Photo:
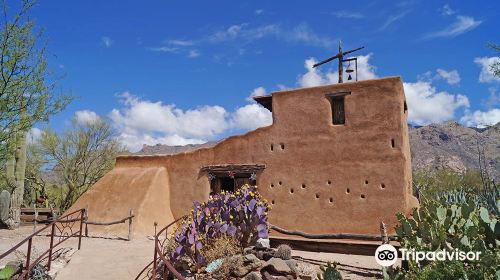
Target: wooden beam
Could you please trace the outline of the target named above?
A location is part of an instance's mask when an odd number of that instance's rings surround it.
[[[210,165],[202,167],[201,170],[203,172],[218,173],[222,173],[232,171],[238,173],[253,173],[261,171],[267,167],[263,164],[225,164],[223,165]]]

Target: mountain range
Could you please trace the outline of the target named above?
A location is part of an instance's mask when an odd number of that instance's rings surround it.
[[[409,125],[410,142],[412,161],[412,166],[414,171],[423,170],[433,170],[445,168],[460,172],[468,170],[479,170],[481,161],[482,166],[485,166],[491,178],[498,180],[500,177],[500,123],[483,129],[473,128],[466,127],[454,121],[450,121],[440,124],[432,124],[418,127]],[[190,151],[202,148],[211,147],[217,144],[217,140],[198,145],[194,144],[182,146],[172,146],[159,144],[155,145],[144,145],[142,149],[135,154],[140,155],[163,154],[173,154]]]

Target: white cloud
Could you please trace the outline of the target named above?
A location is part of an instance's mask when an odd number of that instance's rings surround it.
[[[445,80],[448,84],[453,85],[454,85],[458,84],[461,80],[460,76],[457,70],[451,70],[449,71],[438,68],[435,73],[435,75],[433,71],[428,71],[424,73],[417,76],[417,80],[422,81],[426,81],[430,83],[434,81]]]
[[[104,36],[101,37],[101,42],[106,48],[110,48],[114,42],[113,41],[110,37]]]
[[[83,110],[75,112],[75,118],[78,123],[83,124],[93,123],[94,122],[100,120],[100,119],[99,115],[92,111],[88,110]]]
[[[492,71],[491,70],[490,65],[491,65],[496,62],[500,61],[500,57],[479,57],[474,59],[474,61],[477,65],[481,67],[481,69],[479,77],[479,82],[484,83],[499,82],[500,78],[494,76]]]
[[[164,46],[160,47],[151,47],[146,49],[155,52],[173,53],[177,53],[179,50],[179,48],[175,47],[168,47]]]
[[[27,142],[31,144],[34,143],[35,143],[41,138],[43,131],[38,128],[34,127],[33,127],[28,131],[27,138]]]
[[[197,50],[190,50],[188,56],[190,58],[195,58],[200,56],[200,52]]]
[[[208,36],[208,40],[214,42],[219,42],[236,39],[241,32],[244,26],[247,26],[247,24],[240,24],[238,25],[232,25],[228,27],[228,28],[224,30],[218,31]]]
[[[444,91],[438,92],[434,86],[429,81],[418,81],[414,83],[404,83],[405,94],[408,106],[408,118],[410,122],[419,125],[425,125],[431,123],[438,123],[453,119],[457,109],[469,107],[469,101],[467,97],[459,94],[455,95]]]
[[[244,23],[243,24],[233,25],[223,30],[218,31],[210,35],[206,39],[207,41],[213,43],[219,43],[229,41],[239,40],[241,42],[247,43],[269,37],[272,37],[279,40],[296,43],[301,43],[306,45],[323,47],[328,48],[333,45],[333,40],[325,36],[321,36],[317,34],[305,23],[300,24],[290,28],[285,28],[276,24],[270,24],[253,27],[248,24]]]
[[[174,54],[183,54],[187,56],[185,57],[191,58],[195,58],[201,55],[199,50],[191,48],[196,44],[194,41],[186,40],[169,40],[162,43],[166,45],[157,47],[153,47],[145,48],[150,51]]]
[[[263,87],[256,87],[246,99],[247,101],[251,102],[253,101],[253,97],[258,96],[262,96],[266,95],[267,92],[265,88]]]
[[[257,104],[250,104],[239,108],[232,114],[231,125],[237,129],[241,129],[252,130],[262,126],[266,126],[272,124],[272,114],[268,110]]]
[[[342,19],[360,19],[364,18],[364,15],[358,12],[349,11],[343,10],[339,11],[338,11],[331,13],[336,17]]]
[[[117,109],[113,109],[108,116],[119,133],[119,137],[130,150],[138,150],[144,144],[152,145],[159,143],[171,145],[179,145],[203,143],[210,139],[214,139],[231,130],[247,130],[270,124],[272,120],[271,113],[266,109],[256,104],[250,104],[241,107],[230,113],[220,106],[202,106],[192,109],[183,110],[172,104],[165,104],[141,99],[127,92],[118,95],[124,107]]]
[[[306,45],[317,46],[327,48],[333,47],[333,40],[327,37],[321,36],[316,34],[307,24],[303,23],[294,27],[290,32],[286,32],[283,34],[285,38],[290,41],[295,42],[303,43]]]
[[[126,106],[120,110],[114,108],[109,116],[115,124],[130,131],[145,132],[156,132],[165,133],[171,135],[177,134],[182,137],[187,138],[203,138],[212,137],[224,131],[227,127],[225,120],[227,113],[225,109],[219,106],[204,106],[184,111],[171,104],[164,104],[161,102],[153,102],[141,99],[127,92],[120,94],[121,101]]]
[[[365,80],[377,78],[377,77],[376,73],[375,75],[376,67],[370,64],[369,60],[373,54],[371,53],[367,55],[361,55],[357,57],[358,61],[358,80]],[[352,65],[353,70],[354,69],[354,65]]]
[[[315,58],[310,58],[306,60],[305,59],[304,67],[305,67],[307,71],[304,75],[299,76],[298,81],[299,86],[304,87],[311,87],[323,85],[331,83],[335,83],[334,82],[329,80],[329,76],[330,72],[323,74],[320,69],[316,68],[313,68],[313,65],[318,62]]]
[[[185,47],[186,46],[193,46],[195,43],[193,41],[187,40],[169,40],[167,43],[171,45],[181,46]]]
[[[464,16],[458,15],[456,18],[455,22],[441,30],[436,32],[430,33],[424,36],[424,39],[436,38],[441,37],[455,37],[464,33],[472,30],[479,26],[483,22],[479,20],[476,20],[472,17],[468,16]]]
[[[263,9],[258,9],[256,10],[255,11],[256,16],[257,15],[261,15],[264,11]]]
[[[305,23],[293,26],[285,26],[277,24],[268,24],[256,26],[246,23],[234,24],[201,37],[189,40],[183,39],[164,40],[159,46],[145,48],[149,51],[183,55],[189,58],[199,57],[200,53],[199,49],[205,46],[223,43],[227,45],[231,44],[239,55],[243,55],[247,53],[247,45],[256,41],[269,38],[284,42],[304,44],[304,45],[331,48],[334,42],[331,38],[317,34]],[[214,54],[213,57],[218,62],[223,61],[222,57],[232,57],[229,53],[225,52],[224,54]],[[260,54],[261,50],[256,49],[253,53]],[[230,66],[233,63],[229,60],[226,64]],[[263,11],[257,9],[256,13],[262,13]],[[193,49],[195,45],[198,49]]]
[[[457,84],[459,83],[461,79],[459,74],[457,70],[446,71],[446,70],[441,69],[437,69],[436,71],[439,79],[440,78],[445,79],[448,84],[453,85]]]
[[[314,58],[310,58],[305,61],[304,65],[307,71],[305,74],[299,76],[297,82],[300,87],[309,87],[338,83],[338,71],[330,71],[324,72],[317,68],[311,67],[318,61]],[[376,73],[375,75],[376,68],[368,62],[373,54],[369,53],[371,54],[357,56],[358,62],[358,80],[362,80],[373,79],[377,77]],[[345,72],[343,77],[344,81],[348,81],[347,78],[348,76]],[[355,73],[352,74],[353,81],[355,78]],[[350,65],[354,70],[354,63]],[[325,65],[319,67],[325,67]]]
[[[456,13],[456,11],[452,9],[451,8],[447,3],[446,5],[445,5],[440,9],[442,14],[442,15],[447,16],[448,16],[452,15]]]
[[[395,22],[400,20],[404,18],[409,12],[410,11],[404,11],[400,13],[399,14],[391,15],[387,18],[383,25],[381,26],[379,30],[384,30]]]
[[[485,101],[484,100],[484,105],[488,108],[492,108],[496,106],[500,105],[500,93],[497,88],[493,87],[491,87],[487,90],[489,90],[490,94],[489,98]]]
[[[500,109],[496,108],[495,108],[488,111],[479,111],[479,110],[472,112],[466,112],[466,114],[461,118],[461,122],[465,123],[467,126],[474,127],[485,128],[483,127],[494,125],[499,122],[500,122]]]

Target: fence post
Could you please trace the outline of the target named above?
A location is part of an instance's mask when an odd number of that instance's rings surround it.
[[[380,227],[381,234],[382,240],[382,244],[387,244],[389,243],[389,239],[387,233],[386,224],[382,221],[381,220]]]
[[[36,205],[36,201],[34,204],[34,225],[33,232],[37,231],[36,230],[37,224],[38,215],[38,211]]]
[[[52,253],[55,230],[55,227],[56,221],[54,221],[52,222],[51,231],[50,244],[48,258],[48,263],[47,267],[48,271],[50,271],[52,258]]]
[[[85,216],[85,211],[86,213],[85,209],[82,209],[80,215],[81,215],[80,220],[80,228],[79,233],[78,250],[82,249],[81,248],[81,244],[82,234],[84,220]]]
[[[131,209],[129,209],[129,216],[128,231],[128,241],[132,240],[131,239],[131,234],[132,222],[133,210]]]
[[[88,225],[89,224],[85,223],[85,235],[86,237],[90,236],[88,234]],[[87,222],[88,218],[88,206],[86,206],[85,209],[85,219]]]
[[[155,231],[154,240],[154,253],[153,264],[153,268],[152,279],[156,279],[157,263],[157,244],[158,240],[157,233],[157,222],[154,222],[154,229],[155,227],[154,233]]]
[[[26,269],[29,269],[31,255],[32,241],[32,237],[31,237],[28,242],[28,247],[26,263]]]

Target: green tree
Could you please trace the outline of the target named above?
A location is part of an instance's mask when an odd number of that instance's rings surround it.
[[[490,65],[490,68],[493,73],[496,77],[500,77],[500,59]],[[500,45],[490,43],[489,42],[488,47],[496,51],[498,55],[499,53],[500,55]]]
[[[47,65],[45,46],[41,41],[41,32],[35,30],[35,23],[27,16],[36,1],[30,0],[22,0],[19,11],[10,18],[8,14],[8,6],[6,1],[2,1],[4,21],[0,28],[0,149],[0,164],[5,163],[5,175],[7,187],[12,194],[10,205],[9,218],[3,222],[10,228],[18,228],[20,221],[20,209],[24,194],[24,179],[26,163],[26,138],[27,132],[36,122],[45,121],[52,115],[60,111],[70,102],[71,98],[61,93],[55,93],[56,80],[52,78],[52,74]]]
[[[47,128],[42,134],[39,144],[39,148],[43,157],[47,160],[48,166],[52,166],[52,171],[62,182],[65,190],[59,206],[63,210],[67,209],[91,186],[95,183],[110,170],[113,168],[116,156],[125,150],[115,136],[111,127],[107,120],[99,119],[87,122],[80,122],[76,119],[72,119],[72,127],[60,135]]]

